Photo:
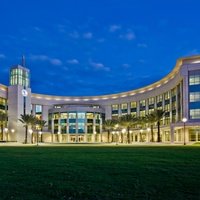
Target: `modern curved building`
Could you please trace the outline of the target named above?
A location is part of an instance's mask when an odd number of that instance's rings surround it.
[[[75,97],[67,96],[55,96],[32,93],[30,85],[30,73],[28,69],[20,65],[14,66],[10,69],[10,86],[0,85],[0,110],[8,113],[8,130],[2,134],[1,140],[24,142],[24,128],[19,119],[21,114],[32,114],[48,122],[48,125],[43,132],[42,137],[42,142],[60,142],[64,143],[77,142],[107,142],[107,133],[103,131],[102,124],[105,119],[114,119],[126,114],[132,114],[136,116],[144,116],[152,112],[156,109],[164,110],[165,114],[161,122],[161,136],[162,142],[187,142],[200,141],[200,56],[180,58],[171,73],[162,79],[148,86],[135,90],[114,94],[98,96],[79,96]],[[142,130],[136,127],[131,132],[131,142],[150,142],[150,137],[147,127]],[[116,130],[113,133],[114,140],[126,141],[126,134],[123,135]],[[154,134],[155,141],[158,133],[155,125]],[[184,117],[188,120],[185,122],[181,121]],[[33,133],[33,140],[36,140],[36,136]],[[32,137],[29,136],[29,143]]]

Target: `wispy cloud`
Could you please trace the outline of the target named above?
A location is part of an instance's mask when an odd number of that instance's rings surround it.
[[[130,64],[124,63],[126,64],[122,64],[123,68],[129,68],[130,66]]]
[[[97,40],[97,42],[102,43],[105,41],[105,38],[101,38]]]
[[[106,71],[110,71],[110,68],[103,65],[105,64],[98,62],[94,62],[90,60],[89,63],[95,70],[101,70]]]
[[[147,48],[149,46],[147,44],[143,43],[138,43],[137,46],[141,48]]]
[[[109,32],[116,32],[116,31],[121,29],[121,26],[119,25],[111,25],[109,29]]]
[[[143,59],[139,59],[141,60],[138,60],[138,62],[143,64],[143,63],[147,62]]]
[[[58,66],[62,65],[62,61],[60,59],[56,58],[52,58],[48,56],[44,55],[31,55],[30,58],[32,61],[41,61],[46,62],[44,61],[48,62],[53,65]]]
[[[79,61],[76,59],[70,59],[72,60],[68,60],[67,63],[72,64],[79,64]]]
[[[122,39],[129,40],[130,41],[135,39],[136,37],[134,32],[132,31],[130,31],[125,34],[120,35],[121,40]]]
[[[83,34],[83,38],[87,39],[91,39],[93,37],[93,33],[92,32],[88,32]]]
[[[41,28],[40,28],[36,26],[32,28],[34,29],[34,30],[38,32],[41,32],[42,31]]]
[[[74,31],[70,33],[69,32],[69,36],[75,39],[78,39],[80,37],[80,33],[79,35],[78,31]]]
[[[0,54],[0,59],[5,59],[6,58],[5,54]]]

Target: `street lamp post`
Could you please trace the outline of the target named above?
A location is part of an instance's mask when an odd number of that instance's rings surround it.
[[[184,145],[186,145],[186,141],[185,130],[185,123],[187,122],[187,118],[183,118],[182,121],[184,125]]]

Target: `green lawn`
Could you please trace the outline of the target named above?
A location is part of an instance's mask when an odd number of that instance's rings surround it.
[[[87,199],[95,200],[96,199],[108,200],[113,199],[149,199],[158,199],[163,200],[167,199],[174,200],[200,199],[200,146],[191,146],[147,147],[124,147],[118,146],[108,147],[102,146],[98,147],[92,146],[67,146],[65,147],[0,147],[0,199],[17,199],[21,200],[38,199],[46,200],[55,199],[72,199],[70,200],[78,199],[82,200]]]

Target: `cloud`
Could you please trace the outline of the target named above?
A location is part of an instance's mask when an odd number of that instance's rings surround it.
[[[138,47],[143,48],[147,48],[148,47],[147,44],[143,43],[141,43],[137,44]]]
[[[109,32],[114,32],[121,29],[121,26],[119,25],[111,25],[109,29]]]
[[[134,32],[131,31],[125,34],[121,35],[120,36],[121,39],[129,40],[130,41],[135,39],[136,37]]]
[[[102,43],[105,41],[105,38],[101,38],[97,40],[97,42]]]
[[[121,65],[125,68],[129,68],[130,66],[131,65],[124,63],[126,64],[123,64]]]
[[[62,61],[60,59],[54,58],[50,58],[50,60],[49,60],[52,65],[59,65],[57,66],[62,65]]]
[[[79,64],[79,61],[76,59],[70,59],[72,60],[68,60],[67,63],[72,64]]]
[[[5,59],[7,57],[3,54],[0,54],[0,59]]]
[[[90,32],[85,33],[83,34],[83,38],[87,39],[91,39],[93,36],[94,35]]]
[[[34,30],[38,32],[39,32],[43,31],[38,27],[36,26],[32,28],[34,29]]]
[[[141,60],[138,60],[138,62],[143,64],[143,63],[147,62],[143,59],[139,59]]]
[[[77,39],[81,36],[80,35],[77,31],[72,31],[74,32],[69,33],[69,36],[75,39]]]
[[[96,70],[110,71],[110,68],[109,67],[105,67],[103,63],[95,62],[91,61],[89,62],[92,67]]]
[[[58,66],[62,65],[62,61],[60,59],[54,58],[49,57],[45,55],[31,55],[30,58],[32,61],[41,61],[46,62],[44,61],[48,62],[53,65]]]

